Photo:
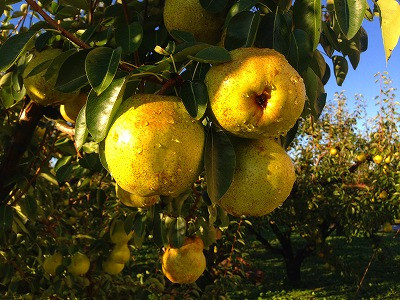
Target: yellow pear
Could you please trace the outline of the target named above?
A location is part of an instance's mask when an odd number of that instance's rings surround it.
[[[290,158],[281,146],[272,139],[246,140],[234,139],[233,142],[236,154],[236,167],[231,185],[227,191],[219,201],[219,205],[229,213],[233,215],[261,216],[269,213],[286,200],[292,189],[295,179],[295,172],[293,164]]]
[[[87,94],[85,93],[80,93],[74,100],[61,105],[60,108],[60,112],[62,116],[66,121],[71,123],[75,123],[77,117],[82,107],[86,104],[87,98]]]
[[[365,162],[367,158],[366,154],[365,153],[361,153],[357,155],[356,158],[358,162]]]
[[[109,259],[118,263],[122,263],[121,264],[125,263],[129,260],[130,256],[130,252],[129,248],[127,244],[118,244],[114,246],[114,248],[111,253]]]
[[[68,267],[68,271],[72,274],[77,276],[86,274],[88,272],[90,265],[90,260],[85,254],[78,252],[71,257],[71,263]]]
[[[63,256],[59,253],[57,252],[52,255],[46,258],[45,259],[43,263],[43,267],[46,273],[50,274],[51,275],[55,275],[57,267],[59,267],[62,263]]]
[[[223,19],[216,15],[208,12],[202,7],[199,0],[166,0],[163,13],[165,26],[168,31],[176,30],[189,32],[193,34],[197,41],[212,44],[217,43],[220,39],[223,22]]]
[[[227,131],[237,136],[247,138],[274,137],[285,134],[296,122],[303,110],[306,97],[304,82],[298,73],[287,61],[283,55],[272,49],[246,48],[240,48],[231,51],[232,61],[212,66],[206,76],[205,82],[207,86],[212,112],[217,122]]]
[[[33,57],[26,67],[23,74],[23,82],[27,93],[32,101],[44,106],[60,104],[69,102],[74,100],[78,96],[79,91],[72,93],[65,93],[57,91],[55,87],[57,76],[55,73],[48,81],[44,78],[45,70],[39,73],[29,77],[26,77],[34,68],[45,61],[53,59],[63,52],[59,49],[47,49],[40,52],[35,52]]]
[[[160,200],[160,197],[157,195],[146,197],[139,196],[128,192],[124,190],[116,184],[116,194],[118,199],[125,205],[131,207],[145,208],[149,207],[153,205]]]
[[[177,196],[189,189],[201,171],[205,134],[202,124],[190,117],[179,97],[148,94],[138,94],[128,99],[121,105],[105,140],[105,156],[110,172],[119,186],[128,192],[145,197],[156,195]]]
[[[383,161],[383,157],[380,155],[376,155],[373,157],[373,161],[377,164],[379,164]]]
[[[183,246],[179,248],[166,247],[165,251],[162,258],[162,269],[164,274],[171,282],[183,284],[184,283],[193,283],[201,276],[205,269],[206,265],[206,260],[202,250],[204,246],[200,237],[192,237],[190,238],[186,238]]]
[[[109,259],[105,261],[104,261],[102,265],[103,270],[107,273],[111,275],[115,275],[120,273],[123,269],[125,265],[123,263],[121,264],[116,262]]]
[[[133,232],[132,230],[128,235],[126,232],[124,226],[124,224],[121,220],[117,220],[111,224],[110,231],[110,237],[111,241],[115,244],[127,244],[130,239],[132,238]]]
[[[379,197],[380,199],[384,200],[388,198],[388,193],[384,190],[380,192]]]
[[[338,152],[338,149],[334,147],[330,148],[330,153],[332,156],[336,156]]]

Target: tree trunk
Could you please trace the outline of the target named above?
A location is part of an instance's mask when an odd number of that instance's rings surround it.
[[[286,267],[287,277],[289,284],[295,287],[296,287],[300,286],[301,282],[301,262],[296,260],[297,259],[287,259],[285,256],[285,261]]]

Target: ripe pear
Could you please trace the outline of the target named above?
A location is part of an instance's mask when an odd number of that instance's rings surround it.
[[[338,151],[338,149],[334,147],[332,148],[330,148],[330,155],[335,156],[337,155]]]
[[[115,244],[127,244],[130,239],[132,238],[133,232],[132,230],[128,235],[126,232],[124,226],[124,224],[121,220],[117,220],[111,224],[110,231],[110,237],[111,241]]]
[[[199,0],[166,0],[163,13],[165,26],[169,33],[174,30],[189,32],[193,34],[197,41],[212,44],[217,43],[220,39],[222,26],[224,21],[217,15],[207,12],[201,5]]]
[[[55,89],[56,79],[57,81],[57,75],[55,74],[48,80],[45,79],[45,70],[39,73],[29,77],[26,77],[35,67],[44,62],[53,59],[63,52],[59,49],[47,49],[40,52],[35,52],[33,57],[26,67],[23,74],[23,82],[27,92],[32,101],[43,106],[54,105],[65,103],[72,101],[78,96],[79,91],[71,93],[66,93],[60,92]]]
[[[129,248],[127,244],[118,244],[114,246],[114,248],[110,254],[110,255],[109,259],[118,263],[124,264],[125,263],[129,260],[130,256],[130,252]]]
[[[73,255],[71,259],[71,263],[68,268],[68,271],[72,274],[77,276],[86,274],[88,272],[90,265],[90,260],[85,254],[78,252]]]
[[[380,164],[383,160],[383,157],[382,156],[378,154],[379,155],[375,155],[373,158],[373,160],[376,164]]]
[[[380,199],[384,200],[388,198],[388,193],[384,190],[380,192],[379,197]]]
[[[119,186],[128,192],[144,197],[156,195],[177,196],[188,190],[201,172],[203,152],[205,137],[204,129],[201,123],[190,117],[179,97],[148,94],[137,94],[123,102],[118,111],[111,127],[105,140],[105,156],[110,172]]]
[[[365,153],[361,153],[356,156],[357,161],[361,163],[361,162],[365,162],[367,158],[367,155]]]
[[[109,259],[107,259],[107,260],[103,262],[102,267],[105,272],[111,275],[115,275],[120,273],[123,269],[125,265],[123,264],[121,264]]]
[[[198,237],[187,237],[182,247],[178,248],[166,247],[165,251],[162,258],[162,269],[164,274],[171,282],[183,284],[184,283],[193,283],[201,276],[205,269],[206,265],[206,260],[203,251],[203,241]]]
[[[157,195],[146,197],[135,195],[124,190],[116,184],[116,194],[118,199],[125,205],[130,207],[145,208],[153,206],[154,204],[160,200],[160,197]]]
[[[82,108],[86,103],[87,99],[87,94],[85,93],[80,93],[74,100],[61,105],[60,108],[60,112],[62,116],[66,121],[74,124],[79,113]]]
[[[43,267],[46,273],[50,274],[51,275],[55,275],[57,267],[59,267],[62,263],[63,256],[59,253],[57,252],[52,255],[46,258],[45,259],[43,263]]]
[[[246,48],[239,48],[231,51],[232,61],[212,66],[206,76],[205,82],[207,86],[212,112],[217,122],[227,131],[237,136],[247,138],[275,137],[286,134],[289,129],[293,127],[303,110],[306,97],[305,86],[303,80],[297,72],[287,61],[283,55],[272,49]]]
[[[245,215],[250,216],[261,216],[270,213],[283,202],[284,202],[291,192],[295,179],[295,172],[293,164],[290,158],[281,146],[273,139],[246,140],[242,139],[234,139],[232,140],[236,154],[236,167],[231,185],[219,201],[219,205],[230,214],[237,216]]]

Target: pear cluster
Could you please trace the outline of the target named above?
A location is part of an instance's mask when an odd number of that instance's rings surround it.
[[[80,252],[76,252],[76,253],[72,255],[70,264],[66,270],[73,275],[78,276],[83,275],[87,273],[90,267],[90,261],[88,257],[84,254]],[[63,258],[62,253],[56,252],[52,255],[46,257],[43,263],[43,268],[45,272],[53,276],[56,275],[56,269],[62,265]]]
[[[292,161],[276,139],[290,130],[296,122],[303,110],[306,97],[305,87],[302,79],[295,69],[288,63],[284,56],[272,49],[246,48],[239,48],[230,52],[232,60],[226,63],[212,66],[206,76],[205,82],[209,93],[210,105],[214,121],[226,131],[233,136],[231,140],[236,154],[236,167],[231,186],[219,201],[219,205],[232,215],[262,216],[271,212],[283,202],[290,195],[295,179],[295,173]]]
[[[110,229],[110,239],[114,245],[113,249],[107,259],[103,263],[102,267],[105,272],[111,275],[115,275],[120,273],[123,269],[125,265],[130,259],[130,252],[129,248],[128,243],[132,236],[134,232],[130,232],[128,235],[125,231],[123,222],[117,219],[112,225]]]

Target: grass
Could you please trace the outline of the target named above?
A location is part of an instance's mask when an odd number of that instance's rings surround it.
[[[316,256],[308,257],[302,265],[302,285],[297,288],[291,288],[285,281],[285,266],[283,261],[280,257],[274,256],[264,250],[260,244],[253,243],[247,250],[248,254],[245,258],[253,267],[264,272],[264,279],[257,285],[244,279],[241,286],[235,291],[228,295],[233,299],[400,299],[400,237],[393,238],[393,233],[383,235],[383,251],[376,253],[361,287],[357,294],[357,287],[374,253],[371,247],[371,243],[368,239],[354,238],[350,244],[342,237],[331,237],[328,241],[333,247],[335,253],[343,263],[342,270],[352,271],[352,276],[346,272],[342,272],[329,266],[324,260]]]

